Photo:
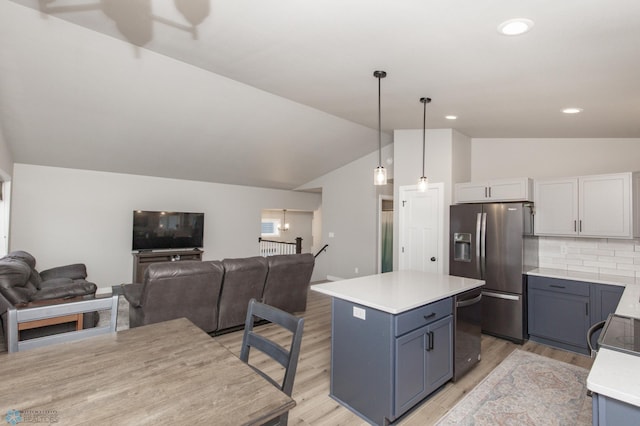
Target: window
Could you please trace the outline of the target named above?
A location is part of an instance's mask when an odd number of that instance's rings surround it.
[[[280,226],[280,219],[263,219],[261,223],[261,237],[278,237],[280,234],[278,227]]]

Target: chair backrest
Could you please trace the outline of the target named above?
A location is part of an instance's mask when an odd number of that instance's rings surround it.
[[[304,254],[282,255],[270,256],[267,258],[269,269],[264,289],[263,298],[263,303],[273,306],[290,313],[298,312],[302,312],[306,310],[307,295],[311,277],[314,268],[315,258],[312,254],[308,253]]]
[[[206,332],[210,332],[216,329],[218,316],[217,307],[223,276],[223,270],[222,263],[218,261],[182,261],[178,262],[167,262],[151,264],[145,272],[140,304],[144,314],[144,325],[184,317],[191,321]]]
[[[252,298],[260,299],[262,295],[268,268],[267,261],[263,256],[236,259],[225,259],[222,261],[224,268],[224,277],[223,284],[220,296],[219,307],[218,329],[220,330],[243,325],[247,315],[248,303]]]
[[[268,305],[258,302],[253,298],[249,303],[240,357],[242,361],[249,363],[249,354],[252,347],[259,350],[272,358],[285,368],[284,378],[281,384],[254,366],[250,366],[286,394],[291,396],[297,367],[305,319],[296,317],[288,313]],[[263,319],[280,326],[292,333],[290,346],[289,350],[275,342],[261,335],[254,332],[254,318]]]

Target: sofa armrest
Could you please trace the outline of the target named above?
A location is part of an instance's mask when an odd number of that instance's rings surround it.
[[[66,299],[80,296],[95,295],[97,288],[96,284],[84,281],[86,282],[75,282],[65,286],[60,286],[45,288],[42,289],[36,293],[31,297],[31,301],[36,301],[54,299]]]
[[[141,299],[143,287],[143,284],[139,283],[133,283],[131,284],[122,285],[123,294],[125,298],[131,306],[136,308],[141,307]]]
[[[84,279],[87,277],[86,266],[83,264],[78,263],[78,264],[67,265],[53,268],[40,272],[40,276],[43,282],[53,279],[60,278],[68,278],[73,280]]]

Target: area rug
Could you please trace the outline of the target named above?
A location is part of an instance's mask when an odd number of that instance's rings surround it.
[[[588,373],[586,369],[531,353],[516,349],[492,371],[489,375],[450,410],[437,424],[441,426],[448,425],[573,425],[592,425],[591,400],[587,395],[586,382]]]

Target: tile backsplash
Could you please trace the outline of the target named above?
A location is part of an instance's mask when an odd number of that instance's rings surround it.
[[[640,240],[577,238],[539,237],[539,268],[546,268],[563,269],[573,271],[587,272],[640,278]]]

